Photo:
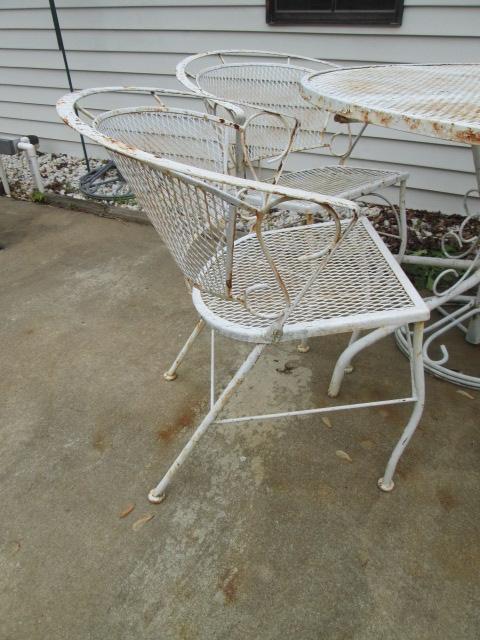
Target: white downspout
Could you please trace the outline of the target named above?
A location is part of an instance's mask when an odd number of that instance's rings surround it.
[[[42,180],[39,170],[38,158],[36,152],[35,146],[29,142],[28,137],[21,137],[19,142],[17,144],[17,148],[23,152],[27,159],[33,179],[39,192],[44,193],[45,191]]]

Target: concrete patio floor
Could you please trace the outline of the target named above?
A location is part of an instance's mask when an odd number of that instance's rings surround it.
[[[394,493],[379,493],[376,483],[409,412],[405,406],[331,414],[331,428],[318,417],[212,427],[177,476],[164,504],[151,506],[145,497],[180,449],[206,408],[208,395],[208,335],[204,333],[176,381],[167,384],[161,375],[192,327],[196,317],[178,271],[151,227],[0,198],[0,284],[1,414],[0,437],[1,510],[0,523],[0,640],[114,639],[197,640],[229,639],[290,640],[478,639],[480,631],[479,393],[472,400],[450,385],[427,376],[427,408],[421,425],[401,462]],[[327,404],[326,389],[331,369],[348,336],[313,341],[309,354],[298,354],[293,344],[270,349],[227,408],[230,415]],[[408,394],[407,363],[390,338],[360,356],[342,391],[342,401],[365,401]],[[218,383],[234,372],[247,348],[221,338],[218,347]],[[478,357],[478,352],[458,338],[459,359]],[[353,462],[338,458],[336,450],[347,451]],[[148,514],[154,517],[142,526],[132,526]],[[135,505],[129,516],[118,517],[131,504]]]

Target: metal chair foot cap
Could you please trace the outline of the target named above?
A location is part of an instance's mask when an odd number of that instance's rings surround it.
[[[330,390],[328,390],[327,394],[329,398],[334,398],[338,397],[339,393],[339,391],[335,392]]]
[[[301,353],[306,353],[310,351],[310,347],[309,345],[305,345],[299,344],[297,347],[297,351]]]
[[[153,490],[149,492],[148,497],[149,502],[153,503],[154,504],[159,504],[165,500],[166,496],[166,494],[164,493],[158,496],[154,493],[154,490]]]
[[[348,365],[350,366],[345,367],[344,371],[348,374],[352,373],[354,370],[354,366],[352,365]]]
[[[384,483],[384,479],[380,478],[377,483],[380,490],[384,491],[385,492],[391,492],[394,488],[395,484],[394,484],[393,480],[389,483],[388,484]]]
[[[176,379],[177,378],[177,374],[175,373],[171,374],[167,372],[166,371],[163,375],[166,381],[172,381]]]

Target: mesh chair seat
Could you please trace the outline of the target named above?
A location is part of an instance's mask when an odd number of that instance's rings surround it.
[[[280,185],[349,199],[353,199],[370,194],[378,189],[397,184],[400,180],[408,178],[408,174],[389,170],[334,165],[283,174],[278,182]]]
[[[320,273],[283,328],[282,340],[287,340],[353,330],[400,324],[428,318],[428,309],[406,276],[388,251],[368,220],[362,217],[339,247],[324,270]],[[318,260],[298,260],[299,256],[317,252],[331,242],[334,231],[332,222],[270,231],[263,234],[266,244],[292,297],[296,295],[318,264]],[[249,301],[250,308],[257,313],[266,314],[279,313],[284,307],[285,301],[255,235],[251,234],[237,241],[235,246],[233,272],[233,296],[241,296],[247,287],[255,283],[269,284],[268,290],[254,292]],[[227,336],[248,341],[260,342],[273,321],[250,312],[238,301],[226,301],[194,288],[193,302],[201,316],[217,330]]]

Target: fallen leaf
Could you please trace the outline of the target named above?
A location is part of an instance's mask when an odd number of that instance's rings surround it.
[[[130,503],[120,512],[119,517],[120,518],[124,518],[130,514],[134,509],[135,508],[135,504],[134,503]]]
[[[323,422],[327,427],[331,429],[332,428],[332,424],[329,418],[327,417],[323,417],[321,418]]]
[[[352,459],[349,454],[342,450],[337,450],[336,452],[336,456],[343,460],[350,462],[352,462]]]
[[[456,390],[457,393],[466,397],[472,400],[473,400],[476,398],[466,391],[462,390]]]
[[[154,518],[154,514],[147,514],[138,519],[132,526],[132,529],[135,531],[139,530],[145,524]]]

